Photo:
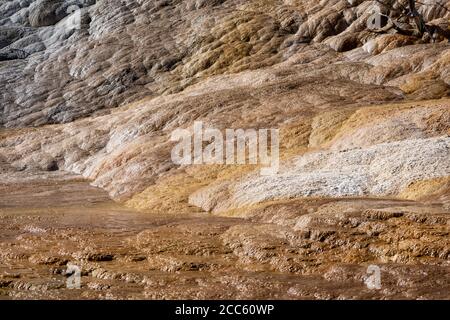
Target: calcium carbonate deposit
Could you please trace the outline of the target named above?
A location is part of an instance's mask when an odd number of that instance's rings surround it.
[[[0,0],[0,299],[450,299],[450,1],[359,0]],[[261,163],[178,164],[171,156],[177,142],[171,139],[173,131],[187,133],[186,142],[196,121],[221,136],[231,129],[272,130],[280,136],[275,146],[280,166],[277,175],[261,175]],[[375,266],[381,275],[381,289],[370,287],[369,271]],[[79,270],[79,289],[67,288],[70,270]],[[203,151],[214,139],[205,139],[196,144]]]

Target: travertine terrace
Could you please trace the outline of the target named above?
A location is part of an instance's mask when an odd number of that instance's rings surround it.
[[[449,33],[450,1],[424,1],[417,9],[428,25],[443,31],[432,35],[405,34],[392,29],[372,30],[367,27],[376,1],[352,0],[122,0],[0,0],[0,299],[68,298],[81,299],[267,298],[278,299],[450,299],[450,43],[444,34]],[[280,174],[261,177],[258,165],[176,165],[171,159],[171,133],[177,128],[190,128],[196,120],[221,130],[243,128],[276,128],[280,130]],[[81,291],[66,290],[64,271],[69,261],[83,268]],[[382,288],[372,291],[365,284],[369,264],[381,267]]]

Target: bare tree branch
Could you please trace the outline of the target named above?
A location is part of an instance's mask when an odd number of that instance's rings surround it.
[[[414,36],[425,39],[428,39],[434,41],[438,34],[450,40],[450,34],[449,30],[443,30],[440,26],[429,24],[428,25],[423,16],[419,11],[417,7],[417,4],[424,6],[429,5],[415,0],[406,0],[405,4],[400,0],[394,1],[374,0],[388,10],[389,14],[379,14],[388,18],[392,23],[392,27],[398,32],[402,34]],[[450,10],[441,3],[437,2],[432,5],[436,5],[449,12]]]

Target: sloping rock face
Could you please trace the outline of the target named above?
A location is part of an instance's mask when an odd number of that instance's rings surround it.
[[[11,0],[0,2],[0,59],[2,63],[1,80],[2,101],[0,125],[7,127],[18,127],[70,122],[80,118],[143,98],[178,92],[208,76],[266,67],[288,59],[310,43],[323,43],[338,51],[347,51],[364,45],[364,51],[378,53],[419,41],[402,35],[387,35],[379,37],[367,30],[367,21],[372,13],[373,1],[356,1],[336,0],[315,4],[305,1],[218,1],[214,0],[196,1],[101,1],[89,0],[27,1]],[[343,77],[355,81],[380,85],[401,77],[412,72],[429,72],[428,78],[432,77],[441,92],[450,75],[437,65],[431,66],[438,60],[445,48],[435,48],[426,53],[419,47],[414,50],[406,49],[411,59],[390,67],[401,56],[401,52],[365,61],[361,66],[363,75],[352,74],[351,68],[343,68]],[[421,10],[428,21],[448,17],[448,11],[437,5],[426,5]],[[335,61],[336,57],[328,57],[327,61]]]
[[[450,43],[439,34],[433,38],[367,28],[377,1],[291,1],[187,0],[183,1],[109,0],[0,0],[0,185],[5,194],[12,188],[11,201],[18,204],[25,195],[16,189],[28,183],[42,187],[40,180],[58,184],[84,178],[123,206],[125,215],[136,209],[173,219],[200,213],[205,222],[188,233],[177,219],[174,235],[163,227],[156,230],[132,229],[119,244],[138,254],[157,272],[199,272],[211,290],[203,297],[212,298],[215,286],[226,287],[231,283],[242,288],[238,272],[267,272],[275,287],[256,296],[234,293],[240,297],[329,298],[434,297],[429,287],[440,287],[435,297],[444,298],[447,291],[449,270],[450,156]],[[219,130],[275,128],[280,130],[280,170],[276,176],[261,176],[259,165],[177,165],[171,160],[173,130],[184,128],[191,129],[195,121]],[[368,264],[382,265],[390,287],[383,292],[358,294],[353,286],[346,288],[345,281],[362,282]],[[427,22],[449,30],[449,1],[418,3],[418,10]],[[275,284],[272,272],[314,277],[310,288],[303,290],[300,285]],[[77,205],[93,190],[75,185],[61,198]],[[70,260],[85,261],[66,247],[63,253],[48,258],[49,264]],[[208,282],[208,270],[219,272],[233,271],[221,284]],[[62,234],[56,227],[52,246],[58,247],[57,239],[83,238],[88,233]],[[10,252],[2,258],[5,265],[32,258]],[[149,291],[145,297],[176,298],[177,291]],[[106,266],[89,266],[90,276],[95,278],[112,271],[98,271]],[[187,238],[201,234],[205,253]],[[27,238],[7,239],[28,250]],[[39,252],[46,235],[32,238]],[[260,288],[262,283],[248,277],[248,288]],[[182,245],[166,248],[164,243],[186,242],[191,251]],[[144,274],[145,267],[139,266],[146,287],[152,281]],[[394,286],[409,282],[405,295]],[[434,274],[428,281],[419,278],[422,271]],[[130,267],[124,258],[113,269]],[[46,192],[32,193],[39,204]],[[9,198],[2,198],[1,207],[9,208]],[[94,228],[99,240],[108,233]],[[329,281],[337,281],[339,286],[327,289]],[[10,216],[6,215],[2,229],[7,227]],[[17,230],[25,227],[13,218]],[[86,297],[98,297],[93,289]],[[19,290],[11,281],[6,287]],[[211,217],[206,212],[229,218]],[[154,247],[165,247],[159,254]],[[64,223],[50,218],[49,223]]]

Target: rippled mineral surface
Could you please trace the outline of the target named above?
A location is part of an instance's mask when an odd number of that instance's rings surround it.
[[[412,18],[385,11],[391,24],[375,30],[368,27],[377,1],[343,0],[0,0],[0,299],[450,299],[450,50],[449,35],[450,1],[424,1],[415,8],[426,23],[425,33],[403,32]],[[279,174],[262,176],[259,165],[194,164],[180,165],[171,160],[173,130],[192,127],[196,121],[217,130],[279,128]],[[81,288],[70,288],[68,265],[76,265],[81,273]],[[400,8],[405,1],[384,1]]]

